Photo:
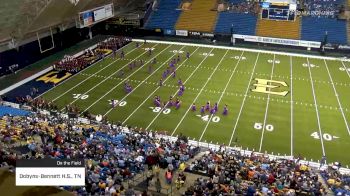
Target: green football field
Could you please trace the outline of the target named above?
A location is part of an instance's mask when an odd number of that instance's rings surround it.
[[[136,48],[134,42],[124,47],[125,59],[114,58],[110,57],[93,65],[42,95],[45,99],[54,101],[61,109],[70,104],[78,106],[82,112],[87,111],[93,114],[107,116],[108,120],[155,131],[165,131],[170,135],[176,136],[181,133],[197,141],[217,143],[232,146],[241,146],[245,149],[283,155],[300,155],[308,160],[320,160],[323,154],[327,156],[327,161],[338,161],[347,166],[350,162],[350,156],[347,152],[350,148],[350,63],[345,61],[324,59],[276,54],[263,52],[232,50],[226,49],[173,44],[149,43]],[[172,95],[176,99],[179,88],[177,83],[180,78],[185,85],[185,93],[179,97],[182,107],[158,108],[153,104],[155,95],[161,96],[161,102],[167,102]],[[163,73],[169,65],[170,60],[177,57],[180,54],[181,60],[176,66],[176,79],[170,75],[163,79],[163,86],[159,87],[159,81]],[[212,104],[217,103],[219,110],[213,115],[208,112],[201,114],[200,107],[205,105],[208,100]],[[129,63],[136,60],[138,64],[141,59],[146,63],[129,71]],[[133,89],[128,95],[124,90],[124,82],[129,82]],[[149,67],[154,57],[158,61],[153,67],[153,71],[149,74]],[[111,99],[118,100],[118,106],[113,109],[110,103]],[[222,115],[224,104],[228,105],[228,115]],[[191,107],[194,102],[197,107],[197,111],[192,111]],[[191,58],[185,59],[186,52],[190,52]],[[148,53],[149,48],[153,50],[152,55]],[[121,70],[125,72],[121,77]]]

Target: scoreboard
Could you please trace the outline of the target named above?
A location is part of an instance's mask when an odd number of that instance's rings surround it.
[[[297,9],[296,2],[293,0],[268,0],[260,2],[261,10],[261,17],[262,19],[275,20],[290,21],[294,21],[296,16],[296,7]]]
[[[79,13],[79,21],[76,26],[80,28],[88,27],[92,25],[110,18],[114,16],[113,4],[109,4],[89,10],[84,11]]]

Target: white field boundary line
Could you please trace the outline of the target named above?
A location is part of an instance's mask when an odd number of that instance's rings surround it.
[[[127,94],[120,100],[118,101],[121,102],[123,101],[130,95],[144,83],[155,73],[161,68],[165,68],[163,66],[169,62],[169,60],[173,58],[177,53],[175,53],[165,61],[155,70],[148,76],[135,87],[131,92]],[[105,116],[109,114],[112,110],[117,108],[118,107],[114,108],[112,107],[102,116]],[[163,82],[164,83],[171,77],[171,73]],[[181,67],[181,65],[186,61],[183,61],[180,65],[179,67]],[[179,49],[180,50],[181,50],[186,46],[184,46]],[[155,91],[161,87],[158,86]],[[150,95],[151,96],[153,93],[150,94]],[[146,100],[149,98],[144,99]],[[176,70],[178,69],[177,67]]]
[[[262,130],[261,134],[261,138],[259,148],[259,152],[261,152],[262,148],[262,147],[264,136],[266,123],[268,112],[270,100],[270,94],[268,94],[266,106],[265,111],[264,117]],[[270,79],[271,81],[273,78],[273,76],[275,64],[275,56],[277,55],[274,55],[273,60],[272,69]]]
[[[233,77],[233,76],[236,72],[236,70],[241,60],[244,53],[244,51],[242,51],[242,52],[238,61],[237,61],[235,66],[233,72],[232,71],[228,81],[227,82],[222,93],[221,94],[217,103],[218,105],[219,106],[222,99],[227,89],[227,88],[231,81]],[[209,125],[212,120],[212,119],[215,114],[211,114],[209,119],[207,123],[206,124],[205,128],[203,130],[201,135],[199,139],[199,141],[201,141]]]
[[[133,111],[122,123],[123,124],[125,124],[139,109],[142,105],[146,103],[146,101],[160,88],[159,86],[151,93],[150,94],[145,100],[144,98],[144,101],[134,110]],[[176,70],[181,67],[182,67],[183,63],[187,62],[188,59],[187,59],[181,63],[179,67],[176,68]],[[199,48],[198,46],[195,51],[194,49],[194,52],[191,52],[194,54]],[[170,78],[170,74],[164,81],[164,82]],[[159,114],[163,111],[163,107],[160,112],[157,114]],[[204,57],[207,58],[207,57],[208,56]],[[186,82],[187,81],[183,82],[186,83]]]
[[[325,59],[324,62],[328,73],[329,79],[330,77],[331,82],[335,95],[336,98],[339,105],[339,108],[340,110],[345,123],[348,133],[350,136],[350,131],[349,126],[347,122],[347,120],[344,113],[343,108],[340,102],[339,97],[334,84],[333,79],[329,71],[329,70],[328,66]]]
[[[245,103],[248,92],[250,88],[251,84],[254,74],[255,70],[260,54],[261,53],[258,53],[253,69],[251,76],[248,82],[247,88],[245,93],[244,96],[239,112],[236,120],[234,126],[229,142],[228,146],[230,146],[232,142],[238,123],[239,120]]]
[[[78,73],[75,74],[71,77],[70,77],[57,85],[50,89],[46,91],[40,95],[35,98],[36,99],[53,90],[59,86],[63,85],[66,82],[77,76],[79,73],[83,73],[90,69],[90,68],[94,67],[99,63],[105,59],[100,59],[91,65],[87,68]],[[84,82],[90,78],[88,78],[84,79],[84,80],[73,87],[69,89],[62,94],[58,97],[51,101],[55,101],[78,86]],[[122,49],[127,46],[129,46],[130,43],[126,45],[117,50],[118,51]],[[103,67],[103,69],[97,72],[90,77],[92,77],[97,74],[104,69]],[[133,49],[133,50],[127,53],[126,55],[134,51],[136,49]],[[115,60],[112,64],[115,62],[116,62]],[[106,66],[106,67],[107,68],[109,65]],[[111,55],[110,53],[109,57]],[[118,58],[117,60],[119,60]]]
[[[192,102],[193,103],[195,103],[208,83],[209,82],[216,71],[217,69],[221,64],[224,59],[224,58],[227,54],[229,50],[226,50],[225,54],[223,56],[216,66],[214,70],[210,75],[204,84],[199,92],[195,98]],[[171,135],[172,137],[176,131],[183,121],[184,120],[188,113],[191,109],[191,105],[190,105],[185,113],[179,122],[174,129]]]
[[[82,93],[84,95],[88,93],[106,81],[112,77],[127,66],[132,62],[137,60],[140,57],[146,53],[148,51],[144,50],[146,51],[142,53],[139,56],[135,57],[133,61],[128,62],[123,66],[116,71],[114,72],[104,79],[88,90],[86,92]],[[142,68],[149,62],[152,60],[150,60],[142,66],[140,67],[129,75],[122,81],[118,84],[118,85],[125,81],[126,80],[137,72]],[[70,105],[74,103],[79,100],[81,99],[77,98],[71,102],[67,105]],[[158,54],[155,56],[157,56],[170,46],[170,44],[168,47],[163,50]],[[63,111],[65,107],[64,107],[60,110]]]
[[[213,49],[211,49],[208,54],[209,55],[205,56],[201,62],[196,66],[195,70],[193,70],[189,77],[182,83],[185,84],[186,84],[193,75],[198,69],[211,53]],[[146,130],[150,128],[150,127],[162,113],[162,112],[167,108],[163,107],[147,126]],[[179,88],[172,96],[174,97],[179,92]],[[168,101],[167,104],[169,103]]]
[[[120,82],[108,91],[98,99],[96,100],[90,105],[86,108],[84,110],[81,114],[88,110],[89,109],[98,102],[106,96],[111,92],[114,90],[120,85],[126,81],[132,76],[135,74],[144,67],[156,57],[163,53],[166,50],[173,45],[168,45],[168,46],[152,58],[148,61],[144,63],[144,65],[140,67],[132,73],[125,78]],[[160,65],[151,75],[141,82],[142,83],[151,76],[159,69],[162,67]],[[109,79],[109,76],[108,78],[105,79]]]
[[[323,135],[322,133],[320,120],[318,108],[315,92],[314,85],[312,81],[313,81],[312,78],[311,70],[310,65],[308,57],[307,59],[308,69],[310,78],[313,96],[314,102],[315,102],[316,116],[317,118],[319,135],[321,143],[322,151],[322,155],[324,156],[326,155],[325,152],[324,144],[323,139]]]
[[[290,87],[290,91],[291,99],[290,97],[291,110],[291,114],[290,112],[291,118],[291,142],[290,140],[291,144],[291,151],[290,156],[293,156],[294,146],[293,148],[294,141],[294,137],[293,139],[294,133],[294,129],[293,125],[294,121],[293,114],[294,110],[293,112],[293,71],[292,67],[293,65],[292,56],[290,56],[290,73],[291,73],[290,78],[290,82],[291,82]]]
[[[232,47],[222,46],[218,46],[202,44],[187,43],[179,42],[164,41],[152,40],[147,40],[148,43],[157,43],[168,44],[179,45],[194,46],[214,48],[221,49],[235,50],[249,52],[262,53],[269,54],[284,55],[298,57],[312,58],[317,59],[336,60],[350,62],[350,59],[338,58],[332,57],[328,57],[313,55],[306,55],[295,53],[288,52],[272,51],[255,49],[243,48],[236,47],[230,46]],[[144,42],[144,40],[140,39],[132,39],[132,41],[139,42]]]

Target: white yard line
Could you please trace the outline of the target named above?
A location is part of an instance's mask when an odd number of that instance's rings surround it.
[[[294,120],[293,115],[293,72],[292,67],[293,65],[292,60],[292,56],[290,56],[290,73],[291,71],[290,80],[291,84],[290,85],[290,93],[291,97],[290,101],[291,107],[291,115],[290,113],[291,117],[291,151],[290,156],[293,156],[293,149],[294,151],[293,143],[294,143],[293,139],[294,133],[292,132],[294,132],[293,128],[294,130],[293,124]]]
[[[159,86],[151,93],[150,94],[145,100],[144,98],[144,101],[134,110],[133,111],[122,123],[123,124],[125,124],[139,109],[142,105],[146,103],[146,101],[160,88]],[[176,68],[176,70],[182,66],[188,59],[186,59],[186,60],[182,62],[178,68]],[[171,76],[169,75],[164,81],[164,82],[170,78]],[[193,55],[199,48],[198,46],[195,51],[194,50]],[[161,113],[163,109],[158,113],[159,114]],[[149,126],[145,129],[147,130]],[[206,57],[204,59],[208,57],[206,55]],[[194,69],[196,70],[199,68]],[[187,81],[183,82],[186,83],[186,82]]]
[[[259,148],[259,152],[261,152],[262,148],[263,141],[264,137],[265,130],[267,117],[269,105],[270,99],[270,94],[268,94],[267,103],[266,105],[264,118],[262,130],[261,135],[260,145]],[[272,66],[272,69],[270,79],[271,81],[273,78],[274,69],[275,63],[275,56],[277,55],[274,55]]]
[[[96,65],[100,62],[104,60],[105,59],[100,59],[100,60],[94,63],[87,68],[81,71],[82,72],[77,73],[71,77],[70,77],[57,85],[52,88],[51,88],[43,93],[36,97],[35,98],[36,100],[39,96],[40,97],[53,90],[59,86],[70,80],[76,76],[80,74],[79,73],[83,73]],[[90,78],[90,77],[85,79],[83,81],[73,87],[69,89],[59,96],[52,100],[53,101],[57,100],[58,99],[73,89],[78,86],[82,83],[86,81],[86,80]],[[104,69],[110,66],[111,64],[110,64],[101,70],[97,72],[91,76],[92,77],[97,74]],[[126,45],[117,50],[118,51],[129,45],[130,43]],[[134,49],[127,53],[126,55],[134,51],[137,48],[134,48]],[[111,63],[113,64],[115,62],[119,60],[120,59],[118,59]],[[111,55],[110,53],[109,57]]]
[[[239,120],[244,106],[247,95],[251,85],[251,82],[253,78],[255,70],[258,60],[260,53],[258,53],[254,66],[252,73],[247,86],[246,92],[245,92],[243,100],[241,105],[240,110],[238,114],[237,119],[236,119],[234,127],[230,138],[228,146],[230,146],[232,142],[238,123]]]
[[[112,88],[98,99],[86,108],[84,110],[82,113],[83,113],[89,109],[98,102],[106,96],[120,85],[126,81],[132,76],[135,74],[144,67],[156,57],[163,53],[166,50],[173,45],[169,45],[159,53],[152,58],[148,61],[144,63],[144,65],[140,67],[132,73],[125,78],[120,82]],[[159,69],[162,67],[160,65],[152,74],[145,79],[142,83],[151,76]],[[106,79],[108,79],[107,77]]]
[[[146,81],[155,73],[161,68],[164,68],[163,65],[168,63],[170,59],[171,59],[178,53],[174,53],[174,54],[161,64],[161,66],[160,66],[155,70],[147,77],[136,86],[131,92],[127,94],[120,100],[118,101],[121,102],[123,101],[131,94],[140,86]],[[114,108],[112,107],[102,116],[105,116],[109,114],[112,110],[117,108],[118,107]],[[171,73],[163,82],[164,83],[171,77]],[[179,67],[181,67],[181,66],[187,59],[181,63]],[[184,46],[179,49],[180,50],[181,50],[186,46]],[[158,86],[155,91],[161,87]],[[152,93],[148,96],[150,96],[154,93]],[[144,99],[146,100],[149,98]],[[176,70],[178,69],[177,67]]]
[[[204,85],[203,86],[200,91],[192,102],[193,103],[195,103],[198,98],[204,89],[205,87],[211,79],[214,74],[221,63],[224,59],[224,58],[227,54],[229,50],[226,50],[225,54],[223,56],[219,62],[216,66],[214,70],[208,78]],[[181,124],[187,115],[191,108],[191,104],[189,107],[177,125],[173,131],[171,135],[172,137],[173,135]]]
[[[311,84],[313,96],[314,101],[316,110],[316,114],[318,125],[320,139],[322,148],[322,152],[323,156],[327,155],[325,153],[324,143],[323,140],[323,136],[321,128],[321,124],[320,121],[318,108],[315,92],[314,85],[312,81],[313,81],[311,71],[309,60],[307,57],[307,61],[309,73]]]
[[[349,136],[350,135],[349,124],[348,126],[347,120],[344,113],[343,108],[340,102],[339,97],[334,84],[333,79],[329,71],[329,70],[326,60],[324,60],[325,65],[328,73],[329,79],[330,77],[331,82],[335,95],[336,98],[338,103],[339,107],[340,110],[346,126]]]
[[[233,72],[232,71],[228,81],[227,82],[222,93],[221,94],[217,103],[218,105],[219,106],[222,99],[227,89],[227,88],[231,81],[233,76],[236,71],[236,67],[237,68],[244,53],[244,51],[242,51],[242,52],[238,61],[237,61],[235,66]],[[207,123],[206,124],[205,128],[204,128],[200,137],[198,141],[201,141],[211,121],[214,115],[215,114],[211,114],[209,119]]]
[[[345,65],[343,61],[341,61],[342,64],[348,76],[350,77],[350,72],[349,74],[350,71],[348,71],[348,67],[346,66]]]
[[[107,77],[98,83],[88,90],[85,92],[81,94],[84,95],[85,95],[103,83],[107,80],[109,79],[127,66],[132,62],[139,58],[140,57],[148,51],[144,50],[146,51],[144,52],[138,56],[133,59],[132,61],[128,62],[122,67],[116,71],[111,74]],[[128,76],[122,81],[124,81],[137,72],[147,64],[145,63],[144,65],[140,67],[135,71]],[[74,103],[79,100],[81,99],[77,98],[75,99],[67,105],[70,105]],[[64,107],[60,110],[63,111],[65,107]],[[163,51],[158,54],[157,55],[157,56],[165,50],[165,48]],[[169,44],[168,48],[170,46]]]
[[[182,83],[185,84],[189,81],[189,80],[202,64],[206,59],[209,55],[207,55],[196,67],[192,72],[188,78]],[[164,109],[165,109],[167,108],[162,108],[158,113],[152,120],[148,125],[146,129],[147,131],[150,127],[162,113]],[[176,94],[179,92],[179,88],[173,95],[173,97],[177,95]],[[213,49],[212,48],[209,52],[209,54],[211,53]]]

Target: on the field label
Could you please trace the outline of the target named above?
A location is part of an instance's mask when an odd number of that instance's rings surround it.
[[[73,94],[73,98],[75,99],[79,99],[84,100],[88,98],[89,96],[90,95],[80,94]]]
[[[340,137],[329,135],[331,134],[325,133],[323,135],[323,139],[327,141],[332,141],[333,139],[337,139]],[[320,139],[320,135],[319,132],[314,132],[310,135],[315,139]]]
[[[151,108],[153,112],[157,113],[161,112],[162,109],[161,107],[150,107],[150,110]],[[171,111],[171,109],[169,108],[165,108],[162,112],[164,114],[169,114]]]
[[[109,100],[107,101],[111,104],[109,105],[117,105],[122,107],[126,105],[128,103],[125,101],[120,101],[120,102],[117,100]]]
[[[202,116],[200,115],[196,115],[199,117],[204,121],[207,122],[210,120],[210,115],[206,115]],[[213,116],[211,119],[212,122],[217,123],[220,121],[220,117],[218,116]]]
[[[263,128],[263,123],[257,123],[257,121],[254,125],[254,129],[258,130],[262,130]],[[271,124],[266,124],[265,127],[266,130],[272,132],[274,130],[274,126]]]

